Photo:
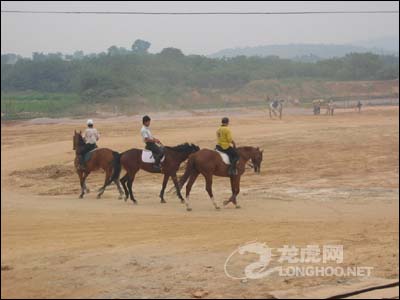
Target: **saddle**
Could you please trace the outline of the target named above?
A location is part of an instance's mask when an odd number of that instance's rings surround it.
[[[221,158],[226,165],[230,165],[230,160],[228,154],[227,154],[216,149],[215,150],[221,157]]]
[[[155,163],[155,159],[153,155],[152,151],[144,149],[142,151],[142,162],[147,163]],[[163,162],[165,159],[165,154],[164,154],[161,159],[160,162]]]

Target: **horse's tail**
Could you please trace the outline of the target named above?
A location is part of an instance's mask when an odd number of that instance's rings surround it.
[[[184,185],[187,181],[190,176],[195,169],[195,156],[193,155],[191,156],[190,156],[187,164],[185,172],[179,180],[178,184],[179,188],[180,191]]]
[[[113,172],[108,181],[106,185],[107,186],[119,178],[121,170],[121,166],[120,159],[121,155],[117,152],[114,151],[112,152],[113,156],[112,164],[113,168]]]

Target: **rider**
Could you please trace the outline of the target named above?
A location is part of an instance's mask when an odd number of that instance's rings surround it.
[[[152,135],[149,128],[151,120],[150,116],[145,115],[142,120],[143,126],[141,130],[142,140],[146,143],[146,147],[145,148],[151,151],[152,151],[155,161],[155,165],[154,163],[153,167],[155,170],[160,171],[161,167],[160,165],[160,161],[163,155],[162,147],[161,147],[157,144],[161,144],[160,140],[152,136]]]
[[[278,99],[274,99],[272,103],[273,108],[276,109],[277,108],[279,104],[279,100]]]
[[[96,142],[100,139],[100,135],[97,130],[98,129],[93,128],[93,124],[94,124],[92,119],[88,119],[90,120],[87,120],[87,124],[88,128],[85,130],[84,135],[85,146],[82,151],[79,158],[80,160],[81,167],[84,168],[84,155],[89,152],[97,148]]]
[[[228,174],[231,176],[233,175],[237,175],[236,164],[239,159],[239,156],[236,150],[236,145],[232,138],[232,135],[230,130],[228,126],[229,124],[229,120],[226,116],[222,119],[222,123],[221,125],[217,131],[217,139],[218,141],[216,147],[217,150],[225,153],[228,154],[230,161],[230,166],[228,170]]]

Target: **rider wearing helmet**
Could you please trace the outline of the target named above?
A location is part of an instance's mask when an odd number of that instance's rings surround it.
[[[223,117],[221,125],[217,131],[217,141],[216,149],[229,155],[230,162],[230,166],[228,170],[228,174],[232,176],[237,174],[236,165],[237,161],[239,160],[239,156],[236,150],[236,145],[232,138],[232,136],[229,126],[228,128],[229,123],[229,119],[227,117]]]
[[[163,155],[163,148],[158,145],[162,143],[161,142],[151,134],[149,126],[150,126],[151,119],[149,116],[145,115],[142,119],[143,126],[141,130],[141,134],[143,141],[147,145],[144,147],[148,150],[152,151],[155,161],[155,165],[154,163],[153,167],[156,171],[160,171],[161,168],[160,163],[161,159]]]
[[[98,129],[93,128],[93,124],[94,124],[92,119],[88,119],[90,120],[87,120],[87,124],[88,128],[85,130],[84,135],[85,146],[79,157],[81,166],[82,167],[84,168],[84,163],[83,159],[85,154],[97,148],[96,142],[100,139],[100,135],[97,130]]]

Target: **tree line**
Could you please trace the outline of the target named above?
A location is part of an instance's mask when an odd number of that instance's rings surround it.
[[[13,54],[1,55],[1,92],[25,91],[29,90],[43,92],[77,93],[83,101],[107,101],[113,98],[134,95],[150,98],[155,95],[172,95],[172,97],[193,89],[226,89],[239,88],[252,80],[285,79],[289,78],[304,79],[345,81],[370,80],[382,80],[397,79],[399,75],[399,56],[380,55],[369,53],[352,53],[340,58],[328,59],[316,62],[299,62],[274,56],[264,57],[251,57],[241,56],[215,59],[199,55],[185,55],[177,48],[166,48],[155,54],[148,53],[150,43],[143,40],[136,40],[130,49],[115,46],[111,46],[107,52],[86,55],[81,51],[76,51],[73,55],[34,53],[32,58],[23,58]]]

